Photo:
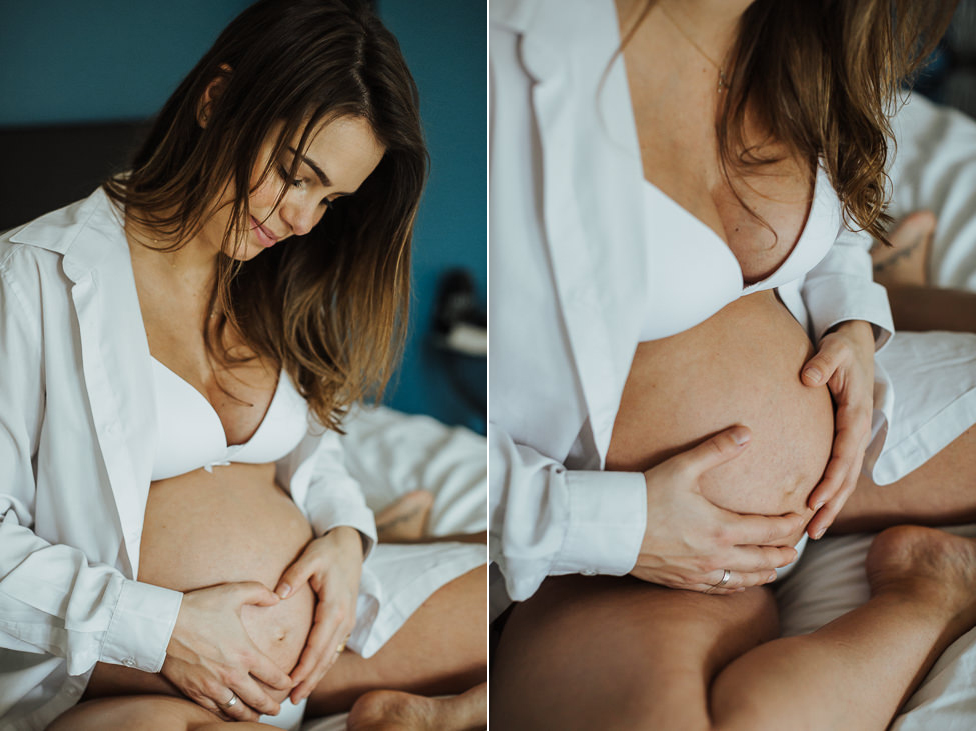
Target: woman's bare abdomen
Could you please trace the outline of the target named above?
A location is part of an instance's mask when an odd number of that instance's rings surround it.
[[[314,534],[307,520],[287,494],[274,483],[274,465],[232,465],[213,468],[213,474],[202,469],[151,484],[140,550],[138,580],[185,592],[217,584],[240,581],[259,581],[273,590],[284,570],[297,558]],[[311,626],[315,600],[312,590],[305,584],[288,598],[271,607],[244,606],[242,621],[255,644],[287,673],[296,665]],[[175,692],[164,678],[121,666],[98,663],[92,677],[85,697],[141,692]],[[274,692],[276,700],[285,697],[285,692]]]
[[[751,428],[753,440],[737,458],[706,473],[702,481],[703,493],[717,504],[737,512],[771,514],[794,512],[812,516],[805,506],[809,494],[821,478],[831,452],[834,422],[832,402],[826,387],[810,388],[801,384],[800,369],[815,351],[806,333],[770,290],[741,298],[696,327],[665,339],[639,344],[622,397],[607,458],[607,470],[644,471],[737,423]]]

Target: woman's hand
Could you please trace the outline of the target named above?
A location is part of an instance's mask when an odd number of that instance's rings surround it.
[[[835,434],[831,456],[821,481],[810,495],[807,505],[817,513],[806,528],[811,538],[820,538],[836,517],[855,488],[867,446],[870,440],[873,405],[875,340],[872,325],[864,321],[848,321],[839,325],[822,339],[818,353],[803,367],[801,381],[811,387],[828,386],[836,405]]]
[[[245,605],[273,606],[280,598],[261,583],[255,582],[229,583],[185,593],[162,668],[161,673],[189,698],[218,715],[236,720],[257,720],[260,713],[276,715],[280,708],[258,681],[278,690],[290,690],[293,684],[288,675],[258,649],[247,633],[241,621],[241,610]],[[233,698],[240,698],[232,706],[225,705]]]
[[[311,693],[337,659],[355,623],[355,614],[363,557],[363,545],[359,532],[350,527],[341,526],[310,542],[302,554],[285,572],[279,581],[276,593],[284,600],[298,587],[307,582],[316,594],[317,600],[314,621],[298,664],[291,674],[291,679],[295,686],[290,696],[293,703],[297,703]]]
[[[798,552],[791,546],[776,545],[791,539],[801,527],[803,517],[796,514],[781,516],[745,515],[726,510],[709,501],[701,492],[699,480],[707,471],[736,458],[747,446],[751,433],[745,426],[736,426],[722,432],[694,448],[669,459],[646,472],[648,523],[639,558],[631,574],[640,579],[674,588],[713,593],[729,593],[750,586],[765,584],[775,578],[775,569],[794,561]]]

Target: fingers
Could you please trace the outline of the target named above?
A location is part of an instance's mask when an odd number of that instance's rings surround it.
[[[871,436],[870,424],[871,406],[855,406],[844,404],[837,409],[837,430],[833,447],[833,452],[822,479],[808,499],[808,506],[818,513],[808,526],[807,531],[811,538],[819,538],[831,523],[856,485],[863,461],[865,451]],[[826,505],[830,510],[822,510]]]
[[[266,685],[277,690],[291,690],[294,684],[291,677],[278,666],[255,646],[252,655],[249,659],[249,673]]]
[[[338,649],[348,634],[344,618],[339,616],[335,610],[329,610],[325,615],[326,619],[316,622],[310,634],[304,651],[298,665],[292,673],[292,682],[296,684],[291,696],[292,702],[297,703],[311,693],[339,657]]]
[[[858,455],[843,481],[839,490],[819,508],[807,528],[808,535],[815,540],[821,538],[839,514],[850,496],[856,488],[862,465],[864,451],[870,437],[869,433],[862,442]]]
[[[228,684],[230,691],[235,693],[240,700],[232,706],[220,705],[221,710],[227,715],[238,720],[257,720],[258,714],[277,715],[280,710],[280,705],[273,699],[258,684],[253,678],[245,674],[234,677],[232,682]]]
[[[278,595],[270,590],[263,583],[250,581],[251,582],[240,582],[230,585],[237,594],[237,597],[241,604],[245,604],[261,606],[271,606],[277,603],[280,599]]]
[[[306,559],[306,554],[304,554],[288,568],[279,580],[275,590],[275,594],[282,599],[286,599],[298,587],[306,583],[309,579],[313,571],[313,567],[312,562]]]
[[[848,356],[847,348],[843,343],[826,338],[822,341],[820,349],[804,366],[801,373],[801,381],[806,385],[812,387],[822,386],[827,383],[834,373],[845,361]]]
[[[803,516],[793,513],[780,516],[772,516],[736,513],[716,506],[724,514],[716,540],[725,545],[738,546],[762,546],[777,548],[774,544],[793,537],[802,526]]]
[[[751,438],[751,431],[745,425],[736,425],[710,438],[701,444],[672,458],[685,468],[699,474],[730,461],[742,453]]]
[[[714,572],[717,581],[707,584],[701,591],[710,594],[727,594],[739,592],[747,588],[766,585],[776,580],[777,576],[775,571],[767,570],[752,572],[745,572],[729,571],[728,580],[723,581],[725,577],[725,569]]]

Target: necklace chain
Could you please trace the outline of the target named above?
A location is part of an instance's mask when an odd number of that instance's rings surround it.
[[[671,23],[692,47],[717,70],[719,75],[718,86],[718,92],[722,93],[729,88],[728,82],[724,67],[715,62],[681,26],[675,19],[668,10],[665,3],[661,3],[660,6],[662,11]]]

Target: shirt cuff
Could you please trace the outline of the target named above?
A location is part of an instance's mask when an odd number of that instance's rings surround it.
[[[586,575],[604,574],[623,575],[632,570],[638,558],[646,527],[646,482],[642,473],[620,472],[572,471],[566,473],[566,488],[568,497],[569,515],[568,527],[561,550],[550,570],[551,574],[580,573]]]
[[[135,668],[146,672],[155,673],[161,669],[169,642],[180,610],[183,593],[134,580],[125,580],[99,653],[99,661]]]
[[[894,330],[894,326],[886,289],[881,285],[853,274],[834,278],[830,283],[808,283],[806,297],[814,331],[815,343],[819,342],[830,329],[843,322],[854,320],[862,320],[872,324],[875,336],[875,351],[880,351],[888,341]]]
[[[365,505],[346,504],[341,507],[329,502],[324,502],[309,509],[308,516],[316,536],[321,536],[336,527],[347,526],[356,529],[360,534],[363,545],[363,560],[366,560],[377,540],[374,515]]]

